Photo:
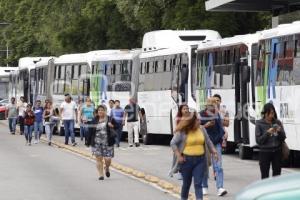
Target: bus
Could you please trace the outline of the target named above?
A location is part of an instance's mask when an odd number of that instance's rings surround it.
[[[252,47],[258,43],[259,35],[258,33],[254,34],[243,35],[206,42],[199,44],[197,51],[197,61],[195,77],[195,91],[197,102],[197,110],[199,111],[205,108],[205,103],[207,98],[215,94],[219,94],[222,98],[222,109],[226,109],[229,115],[230,126],[226,130],[228,134],[227,144],[225,148],[225,153],[234,153],[238,143],[239,145],[241,157],[245,157],[248,151],[251,151],[251,148],[256,145],[255,138],[254,136],[250,137],[249,132],[254,132],[256,126],[250,123],[250,118],[246,117],[242,117],[243,113],[247,114],[246,105],[255,103],[251,97],[254,93],[254,91],[250,89],[252,84],[252,80],[248,80],[248,71],[247,66],[251,66],[252,62],[251,55]]]
[[[10,73],[12,73],[16,71],[17,69],[17,67],[0,67],[0,98],[3,99],[8,99],[10,91],[9,83],[10,81]]]
[[[204,99],[216,93],[220,94],[230,114],[229,140],[228,152],[233,152],[238,144],[240,158],[244,159],[252,157],[253,149],[257,147],[255,139],[255,121],[261,118],[260,113],[264,104],[268,102],[272,102],[276,109],[279,118],[283,123],[287,137],[286,141],[291,151],[289,162],[292,164],[299,165],[300,149],[300,138],[298,138],[300,125],[300,106],[298,102],[300,89],[300,22],[293,22],[295,23],[280,25],[275,28],[258,32],[257,33],[227,38],[205,44],[200,44],[197,50],[197,77],[196,82],[197,106],[199,110],[204,108]]]
[[[196,45],[201,41],[207,41],[221,38],[218,32],[209,30],[181,31],[163,30],[146,33],[143,38],[142,51],[140,55],[139,77],[138,88],[138,93],[137,97],[139,106],[144,109],[147,117],[147,134],[143,134],[143,140],[145,144],[151,144],[151,135],[156,134],[172,135],[175,124],[175,118],[178,111],[178,105],[185,103],[194,108],[196,107],[196,101],[191,91],[192,87],[191,85],[192,81],[191,76],[194,72],[192,70],[195,63],[195,53]]]

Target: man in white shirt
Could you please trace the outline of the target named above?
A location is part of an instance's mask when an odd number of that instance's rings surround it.
[[[75,120],[78,121],[78,119],[77,106],[75,102],[71,100],[71,96],[69,94],[65,94],[65,101],[61,104],[60,109],[61,117],[63,121],[65,134],[65,144],[68,145],[69,139],[69,135],[71,135],[71,137],[72,145],[75,146],[76,145],[75,138],[74,128],[75,124]]]
[[[20,98],[20,102],[19,102],[17,107],[18,111],[18,121],[20,125],[20,135],[23,135],[24,131],[24,117],[27,106],[27,102],[26,104],[25,99],[22,95]]]

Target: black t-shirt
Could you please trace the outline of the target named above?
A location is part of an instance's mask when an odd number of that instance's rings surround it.
[[[138,116],[140,109],[139,105],[135,104],[130,104],[126,105],[126,106],[124,110],[127,114],[127,122],[134,122],[138,121]]]

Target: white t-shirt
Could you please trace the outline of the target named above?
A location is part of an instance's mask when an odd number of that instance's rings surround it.
[[[74,120],[75,118],[75,111],[77,108],[76,102],[72,101],[69,103],[68,103],[64,101],[61,105],[60,108],[63,108],[62,115],[62,119],[65,120]]]
[[[19,102],[18,105],[18,114],[19,116],[23,116],[24,118],[24,114],[26,110],[27,104],[26,102]]]

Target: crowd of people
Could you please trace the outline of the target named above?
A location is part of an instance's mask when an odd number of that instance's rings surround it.
[[[224,105],[220,105],[222,100],[220,95],[216,94],[213,97],[209,97],[206,102],[205,108],[198,113],[194,110],[190,109],[187,104],[180,105],[176,120],[176,124],[175,133],[170,143],[171,147],[174,152],[172,167],[169,175],[172,177],[176,172],[182,181],[181,196],[181,200],[188,200],[189,191],[193,178],[196,200],[202,200],[204,195],[208,195],[208,188],[209,166],[212,165],[213,175],[216,182],[217,195],[222,196],[226,195],[227,191],[224,187],[224,174],[222,164],[222,148],[226,146],[226,141],[228,136],[227,129],[229,125],[229,115]],[[284,141],[286,137],[282,123],[278,120],[275,108],[271,102],[264,105],[262,113],[262,119],[257,121],[255,133],[257,143],[260,148],[259,162],[262,179],[269,177],[270,167],[272,163],[273,176],[281,175],[281,164]]]
[[[43,124],[45,127],[45,132],[48,140],[48,144],[51,145],[52,136],[54,128],[61,120],[63,124],[65,135],[65,144],[68,145],[70,136],[73,147],[76,145],[74,127],[76,122],[80,124],[80,139],[85,141],[85,145],[91,148],[93,154],[96,158],[96,165],[99,175],[99,180],[104,180],[104,175],[110,178],[110,172],[109,168],[114,154],[114,147],[120,147],[123,129],[126,120],[128,135],[128,147],[139,147],[139,126],[143,127],[146,122],[145,110],[141,109],[134,98],[130,98],[129,103],[124,109],[120,106],[120,100],[110,100],[108,108],[102,104],[96,107],[89,96],[84,99],[79,99],[77,103],[74,102],[69,94],[65,94],[65,100],[59,107],[54,109],[51,101],[46,100],[43,107],[41,106],[42,102],[38,99],[33,106],[25,101],[23,96],[17,104],[15,97],[11,97],[11,102],[7,105],[6,114],[9,124],[9,129],[11,134],[15,134],[17,121],[20,125],[20,135],[25,134],[26,145],[31,145],[34,131],[34,143],[38,143],[43,132]],[[174,152],[172,167],[170,172],[170,176],[178,172],[182,180],[181,200],[187,200],[191,183],[193,178],[196,197],[197,200],[203,199],[203,195],[208,195],[209,166],[212,165],[214,179],[216,180],[217,195],[222,196],[226,195],[227,191],[224,187],[224,174],[222,164],[222,147],[226,146],[226,142],[228,135],[226,128],[230,125],[229,120],[229,116],[225,106],[221,105],[222,100],[220,95],[216,94],[214,96],[207,99],[204,109],[199,112],[189,108],[187,104],[180,105],[176,120],[176,126],[174,131],[174,135],[170,143],[171,147]],[[269,177],[270,167],[272,163],[273,176],[281,175],[282,145],[286,137],[282,123],[278,120],[275,108],[271,102],[264,105],[262,113],[262,119],[257,121],[255,133],[256,137],[256,141],[260,148],[259,162],[262,179]]]

